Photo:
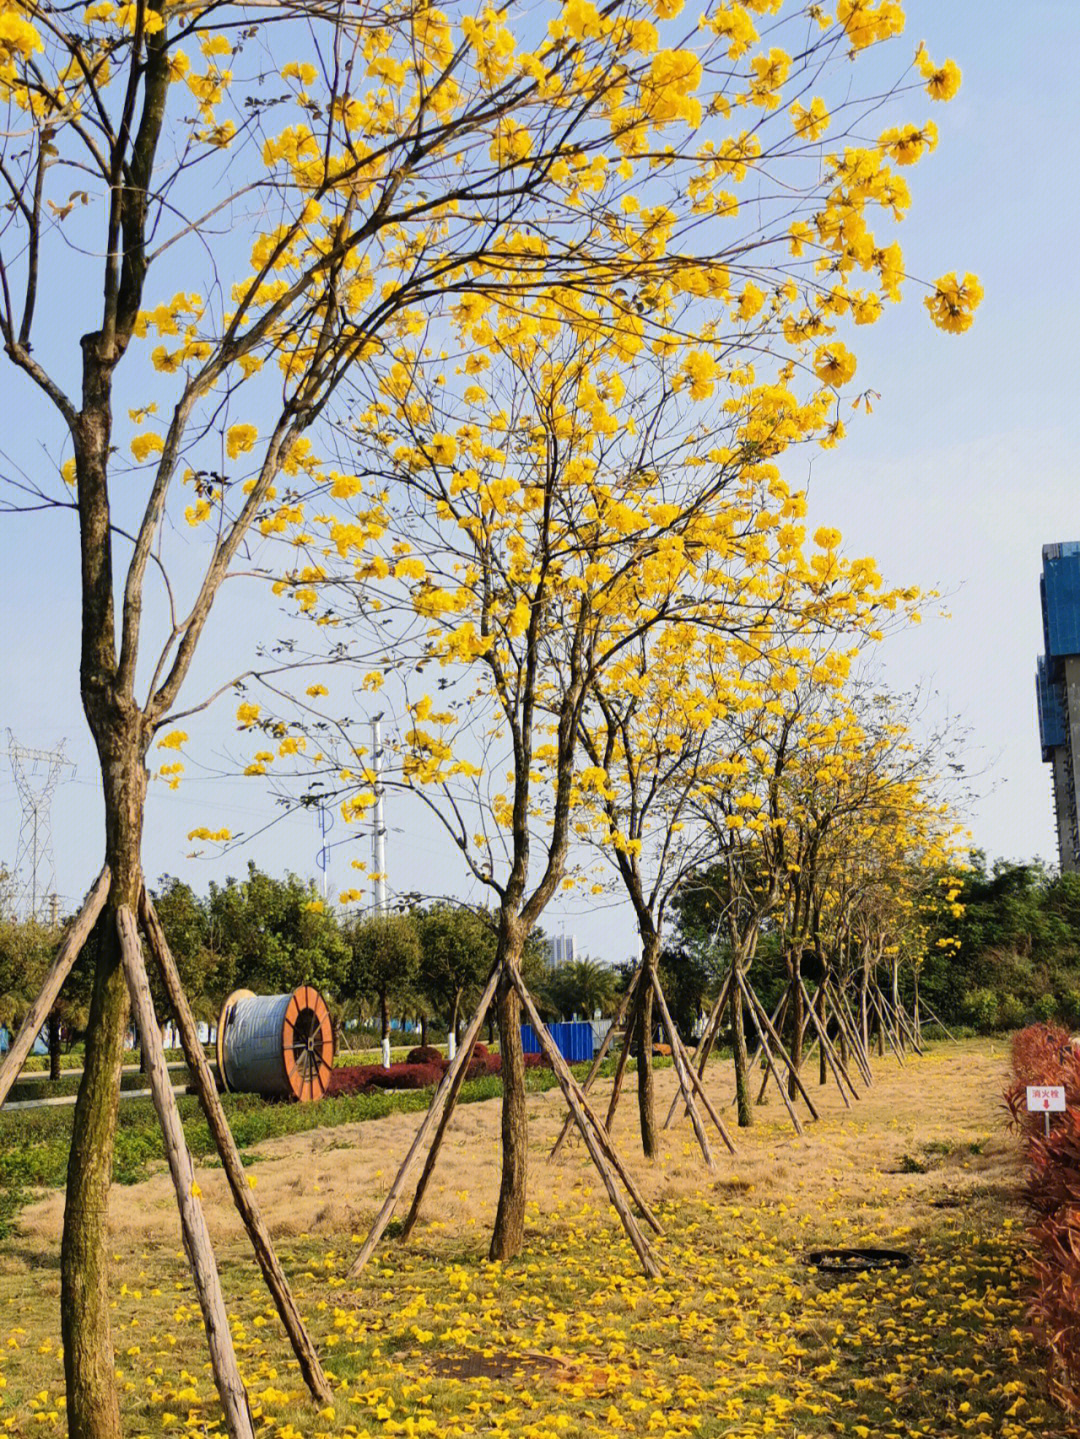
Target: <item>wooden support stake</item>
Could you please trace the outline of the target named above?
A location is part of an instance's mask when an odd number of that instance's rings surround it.
[[[730,1153],[736,1153],[736,1147],[729,1132],[712,1104],[706,1091],[701,1077],[696,1071],[690,1061],[690,1057],[677,1033],[672,1025],[672,1032],[681,1047],[685,1065],[690,1082],[707,1113],[713,1122]],[[661,1003],[665,1009],[666,1005],[661,995]]]
[[[492,970],[479,1004],[471,1020],[455,1057],[444,1075],[413,1141],[400,1167],[386,1199],[375,1220],[356,1259],[348,1272],[348,1278],[355,1278],[365,1267],[389,1222],[406,1184],[410,1170],[427,1137],[439,1118],[459,1070],[464,1068],[498,985],[501,963],[497,963]]]
[[[442,1143],[451,1121],[461,1089],[465,1081],[484,1020],[482,1015],[467,1052],[465,1063],[460,1066],[449,1090],[436,1133],[427,1154],[422,1172],[408,1213],[403,1226],[400,1237],[403,1242],[408,1240],[416,1224],[423,1199],[437,1160]]]
[[[894,1036],[892,1026],[888,1018],[883,1004],[875,988],[871,988],[869,994],[871,1002],[877,1014],[881,1029],[888,1040],[898,1062],[902,1067],[905,1063],[902,1053]]]
[[[593,1162],[604,1183],[611,1201],[648,1277],[660,1277],[660,1267],[616,1183],[616,1174],[626,1183],[629,1192],[633,1193],[625,1168],[616,1160],[613,1147],[601,1140],[602,1129],[580,1092],[567,1064],[553,1042],[519,973],[513,970],[512,979],[527,1014],[536,1031],[542,1048],[556,1074]],[[648,1218],[648,1206],[636,1200]]]
[[[698,1077],[702,1079],[721,1022],[724,1009],[728,1001],[731,981],[731,971],[729,970],[723,982],[716,1001],[690,1063],[695,1067]],[[679,1104],[679,1094],[673,1100],[663,1126],[666,1130],[671,1124]]]
[[[631,1050],[632,1038],[638,1022],[639,1013],[645,986],[640,986],[635,996],[635,1001],[626,1018],[624,1033],[624,1041],[620,1053],[613,1082],[613,1087],[604,1124],[605,1132],[611,1135],[616,1111],[620,1100]]]
[[[955,1037],[939,1018],[935,1012],[924,998],[920,997],[920,1005],[927,1013],[932,1021],[938,1025],[952,1042],[956,1043],[958,1042]]]
[[[842,993],[828,984],[826,992],[833,1005],[834,1012],[845,1031],[847,1039],[865,1083],[872,1086],[873,1080],[871,1066],[853,1015]]]
[[[763,1054],[766,1064],[766,1081],[771,1073],[775,1081],[796,1132],[801,1137],[804,1133],[804,1128],[787,1093],[787,1089],[778,1072],[768,1045],[766,1034],[758,1019],[754,1006],[749,997],[750,992],[742,977],[738,975],[737,982],[746,999],[759,1030],[759,1041],[758,1053]],[[761,1102],[761,1096],[757,1103]]]
[[[778,1033],[786,1016],[789,994],[786,986],[781,997],[774,1009],[771,1022]],[[751,1005],[750,1011],[754,1019],[759,1035],[758,1045],[750,1065],[750,1071],[756,1065],[762,1052],[762,1026],[757,1020],[756,1013]],[[763,1101],[770,1075],[767,1066],[756,1101],[759,1106]],[[737,1103],[736,1095],[731,1102]]]
[[[52,1010],[62,987],[105,903],[110,885],[109,866],[103,866],[72,925],[68,930],[47,973],[41,991],[28,1012],[0,1066],[0,1108],[4,1103],[24,1064],[42,1027]]]
[[[160,974],[175,1019],[186,1060],[193,1075],[202,1108],[222,1162],[233,1199],[252,1244],[263,1277],[288,1336],[309,1391],[323,1405],[333,1404],[333,1392],[298,1308],[248,1180],[222,1104],[210,1065],[198,1036],[198,1030],[162,926],[145,889],[140,896],[140,917],[150,950]]]
[[[690,1116],[695,1135],[707,1167],[713,1172],[715,1167],[707,1135],[695,1102],[693,1088],[684,1063],[680,1040],[677,1034],[655,970],[651,975],[651,985],[660,1010],[662,1025],[667,1033],[671,1048],[673,1064],[683,1101]],[[693,1072],[692,1064],[689,1069]]]
[[[873,1084],[873,1076],[870,1072],[870,1062],[863,1047],[863,1040],[860,1036],[846,1000],[841,992],[825,980],[825,995],[833,1006],[833,1011],[842,1030],[863,1080],[867,1084]]]
[[[805,985],[800,974],[799,981],[807,1011],[815,1028],[824,1055],[832,1071],[845,1106],[850,1109],[851,1105],[845,1087],[845,1082],[853,1098],[858,1100],[859,1096],[843,1065],[835,1054],[833,1046],[827,1035],[827,1029],[810,998]]]
[[[586,1098],[572,1071],[555,1046],[535,1007],[535,1002],[526,989],[528,996],[527,1008],[535,1028],[538,1023],[549,1046],[549,1051],[562,1066],[569,1083],[580,1103],[582,1111],[594,1129],[603,1152],[642,1215],[657,1235],[663,1235],[663,1227],[642,1194],[632,1174],[623,1161],[610,1136]]]
[[[910,1020],[902,1005],[898,1002],[892,1009],[894,1020],[906,1035],[916,1053],[921,1056],[923,1052],[922,1047],[916,1037]]]
[[[778,1055],[786,1067],[790,1076],[815,1120],[820,1117],[811,1097],[802,1081],[800,1076],[778,1033],[773,1027],[769,1017],[749,985],[744,985],[744,990],[756,1006],[760,1017],[765,1023]]]
[[[633,975],[600,1048],[593,1061],[582,1087],[582,1094],[588,1093],[610,1048],[617,1030],[624,1018],[641,976],[642,968],[640,964]],[[554,1161],[561,1149],[573,1125],[573,1113],[568,1113],[558,1136],[548,1156],[548,1162]],[[630,1037],[627,1032],[627,1044]]]
[[[117,909],[117,924],[124,970],[141,1042],[148,1064],[153,1100],[159,1120],[179,1206],[183,1239],[203,1316],[213,1372],[224,1410],[226,1426],[233,1439],[254,1439],[254,1423],[236,1358],[216,1262],[175,1097],[171,1085],[134,914],[127,906]]]

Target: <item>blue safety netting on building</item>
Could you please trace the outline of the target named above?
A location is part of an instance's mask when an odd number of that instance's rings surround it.
[[[1040,738],[1044,761],[1050,761],[1052,748],[1066,744],[1066,731],[1062,685],[1051,680],[1046,656],[1039,656],[1037,662],[1036,685]]]
[[[1051,680],[1060,679],[1055,661],[1066,656],[1080,654],[1080,541],[1043,545],[1043,573],[1040,583],[1046,656]]]
[[[549,1024],[547,1028],[552,1040],[562,1056],[569,1062],[590,1061],[593,1057],[593,1025],[588,1022],[564,1022]],[[521,1024],[522,1047],[526,1054],[541,1054],[541,1046],[535,1029],[529,1024]]]

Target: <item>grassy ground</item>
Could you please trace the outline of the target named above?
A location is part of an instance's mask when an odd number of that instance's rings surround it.
[[[704,1170],[685,1124],[665,1133],[660,1161],[634,1166],[667,1231],[658,1244],[664,1280],[645,1282],[578,1143],[553,1167],[543,1159],[562,1114],[556,1094],[530,1098],[532,1185],[527,1250],[506,1269],[482,1260],[497,1187],[497,1105],[474,1104],[459,1117],[413,1245],[386,1242],[358,1284],[345,1278],[357,1242],[418,1122],[415,1113],[269,1140],[258,1145],[257,1190],[337,1390],[333,1412],[318,1413],[305,1399],[273,1311],[228,1209],[220,1173],[198,1174],[219,1250],[234,1333],[262,1433],[282,1439],[328,1435],[508,1435],[529,1439],[621,1434],[657,1439],[824,1435],[1043,1438],[1067,1433],[1065,1421],[1042,1396],[1039,1358],[1022,1333],[1024,1236],[1016,1202],[1016,1143],[1002,1128],[1003,1046],[981,1042],[936,1050],[904,1067],[878,1061],[876,1083],[850,1112],[833,1091],[821,1091],[822,1120],[797,1139],[774,1096],[732,1158],[718,1151],[715,1174]],[[194,1296],[181,1255],[167,1178],[159,1174],[114,1193],[115,1343],[129,1434],[213,1433],[218,1411]],[[0,1424],[17,1435],[63,1432],[62,1366],[57,1344],[59,1198],[47,1194],[21,1213],[18,1232],[0,1245]],[[805,1264],[807,1250],[860,1244],[897,1247],[913,1256],[912,1268],[834,1278]],[[633,1101],[620,1110],[616,1141],[633,1156]],[[730,1094],[730,1072],[720,1065],[709,1084],[720,1103]],[[657,1076],[662,1100],[673,1091],[668,1070]]]
[[[17,1214],[39,1188],[59,1189],[64,1185],[73,1119],[73,1108],[48,1108],[0,1113],[0,1240],[10,1234]],[[221,1098],[238,1144],[244,1151],[268,1139],[378,1119],[393,1114],[412,1114],[427,1108],[432,1091],[396,1091],[328,1098],[315,1105],[300,1105],[263,1099],[256,1095],[225,1094]],[[164,1152],[159,1125],[151,1099],[126,1100],[119,1109],[114,1177],[120,1185],[136,1185],[162,1166]],[[215,1156],[214,1145],[196,1096],[176,1096],[189,1149],[196,1160]],[[464,1083],[459,1101],[465,1104],[492,1099],[502,1091],[498,1077],[488,1076]],[[526,1083],[531,1092],[544,1092],[557,1084],[551,1070],[528,1070]],[[123,1087],[144,1089],[149,1083],[144,1076],[124,1075]],[[182,1082],[186,1072],[171,1075],[175,1082]],[[577,1066],[580,1077],[587,1067]]]

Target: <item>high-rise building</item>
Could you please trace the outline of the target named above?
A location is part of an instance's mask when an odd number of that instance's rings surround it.
[[[1054,803],[1061,871],[1080,872],[1080,836],[1077,783],[1080,773],[1080,542],[1068,542],[1043,546],[1043,572],[1040,583],[1045,653],[1037,660],[1036,687],[1042,759],[1052,765]]]
[[[548,948],[549,962],[554,965],[558,965],[571,962],[576,962],[579,957],[576,936],[562,934],[557,936],[551,936],[548,940]]]

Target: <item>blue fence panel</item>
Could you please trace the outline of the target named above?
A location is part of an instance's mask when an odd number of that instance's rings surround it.
[[[552,1040],[564,1059],[572,1063],[592,1061],[593,1053],[593,1026],[586,1021],[549,1024],[548,1030]],[[541,1052],[540,1042],[535,1030],[530,1024],[522,1024],[521,1029],[523,1051],[527,1054],[537,1054]]]

